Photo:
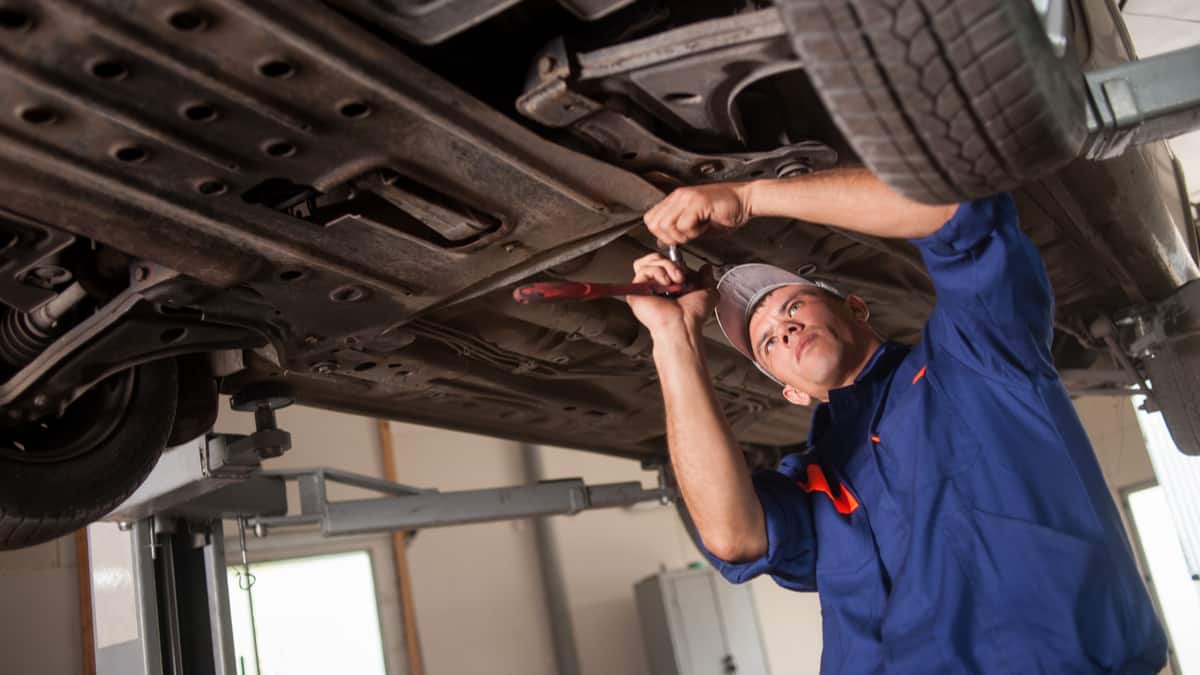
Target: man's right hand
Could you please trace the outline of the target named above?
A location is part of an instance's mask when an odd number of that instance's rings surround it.
[[[698,339],[704,324],[712,313],[718,297],[713,287],[711,268],[706,267],[699,272],[704,287],[677,298],[669,298],[653,296],[628,296],[627,300],[636,317],[647,327],[653,337],[657,338],[682,329],[688,337],[694,340]],[[668,285],[685,281],[685,273],[678,266],[658,253],[653,253],[634,261],[634,283],[649,282]]]

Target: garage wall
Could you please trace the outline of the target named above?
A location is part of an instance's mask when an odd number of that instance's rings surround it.
[[[78,575],[74,534],[60,539],[22,550],[0,552],[0,597],[3,609],[0,613],[0,673],[37,673],[41,675],[78,675],[83,672]]]
[[[515,673],[534,675],[554,675],[555,667],[550,624],[532,523],[523,520],[432,529],[420,532],[408,550],[423,657],[428,675]],[[516,443],[410,425],[392,424],[399,481],[449,491],[523,484],[525,468],[519,447]]]

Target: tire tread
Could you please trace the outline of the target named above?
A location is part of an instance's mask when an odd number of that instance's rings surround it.
[[[960,201],[999,192],[1060,167],[1075,156],[1084,136],[1082,79],[1064,62],[1053,55],[1027,0],[781,0],[778,4],[803,61],[828,108],[866,164],[888,182],[911,197],[928,202]]]

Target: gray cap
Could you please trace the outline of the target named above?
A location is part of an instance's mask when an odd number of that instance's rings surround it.
[[[807,285],[819,287],[841,297],[841,292],[823,281],[811,280],[772,265],[757,263],[737,265],[724,273],[718,282],[717,289],[720,295],[715,313],[720,327],[730,344],[757,365],[750,345],[749,332],[749,320],[755,308],[770,292],[781,287],[795,285]]]

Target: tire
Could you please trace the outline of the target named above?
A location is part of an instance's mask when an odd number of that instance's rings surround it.
[[[1070,52],[1063,58],[1056,57],[1030,0],[776,0],[797,50],[827,109],[868,168],[905,196],[928,203],[951,203],[995,194],[1056,170],[1077,156],[1087,135],[1083,76]]]
[[[208,354],[193,354],[179,357],[177,361],[178,375],[178,393],[177,408],[171,433],[166,444],[167,447],[183,444],[196,438],[212,429],[218,416],[219,396],[217,381],[208,363]]]
[[[108,377],[70,406],[61,418],[49,421],[48,428],[36,427],[6,431],[0,439],[0,550],[30,546],[65,535],[112,511],[145,480],[165,446],[173,424],[179,387],[175,360],[168,359],[141,365]]]
[[[1200,337],[1192,337],[1164,345],[1158,350],[1154,357],[1145,360],[1144,365],[1149,377],[1155,400],[1160,408],[1166,424],[1177,447],[1182,453],[1195,456],[1200,454]]]

